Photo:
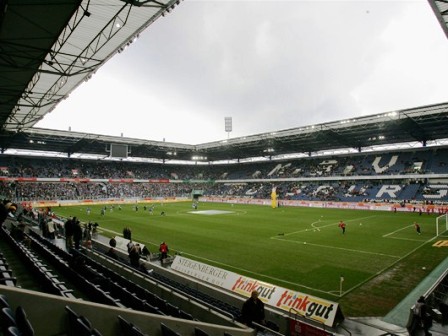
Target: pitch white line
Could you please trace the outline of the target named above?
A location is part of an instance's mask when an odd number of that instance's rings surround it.
[[[332,226],[338,225],[339,222],[331,223],[324,225],[318,227],[313,224],[315,224],[319,222],[320,221],[318,221],[311,223],[311,225],[314,228],[324,228]],[[349,220],[345,221],[347,222],[351,222],[360,220],[365,219],[377,217],[377,215],[373,215],[373,216],[362,217]],[[303,232],[306,232],[310,229],[303,229],[301,230],[295,231],[288,233],[283,234],[283,236],[287,236]],[[270,238],[275,238],[275,236],[274,236]]]
[[[312,223],[311,222],[311,227],[318,229],[320,229],[320,226],[315,226],[315,224],[322,222],[320,220]]]
[[[404,238],[396,237],[386,237],[389,239],[403,240],[410,241],[421,242],[425,240],[419,239]]]
[[[242,268],[236,267],[232,265],[227,264],[213,260],[199,256],[184,252],[182,252],[182,255],[190,256],[195,258],[195,259],[213,263],[224,267],[228,269],[232,269],[240,271],[257,276],[276,281],[282,283],[296,286],[302,288],[326,294],[332,295],[337,297],[340,295],[335,295],[334,293],[307,286],[297,283],[289,281],[279,278],[268,276],[265,274],[255,272]],[[101,232],[104,231],[118,235],[122,234],[106,228],[101,228]],[[152,245],[158,246],[159,245],[149,242],[148,243]]]
[[[333,291],[326,291],[312,287],[297,283],[289,281],[279,278],[266,275],[266,274],[254,272],[246,269],[237,267],[210,259],[184,252],[180,252],[184,255],[193,257],[197,260],[201,260],[223,266],[227,269],[232,269],[244,272],[247,274],[250,274],[282,283],[296,286],[302,288],[326,294],[332,295],[339,298],[339,294],[334,294]],[[117,232],[109,229],[102,228],[102,231],[106,231],[114,234],[119,235],[121,234]],[[149,242],[149,244],[157,246],[158,245],[153,243]],[[289,240],[284,240],[287,241]]]
[[[105,231],[116,234],[116,235],[120,235],[122,234],[115,231],[109,229],[103,228],[99,229],[98,228],[98,233],[100,233],[104,231]]]
[[[347,290],[343,292],[341,297],[346,295],[347,294],[363,285],[373,279],[377,276],[380,275],[410,255],[416,251],[429,242],[430,242],[436,239],[438,237],[434,237],[430,239],[429,239],[421,244],[417,246],[417,247],[410,251],[406,254],[395,261],[390,265],[380,270],[368,278],[354,286]]]
[[[414,226],[412,225],[408,225],[408,226],[401,228],[389,233],[382,236],[383,238],[386,237],[387,237],[396,233],[403,230],[408,229],[408,228]]]
[[[339,296],[332,293],[328,291],[325,291],[311,287],[296,283],[292,282],[282,279],[274,277],[268,276],[265,274],[254,272],[251,271],[243,268],[235,267],[235,266],[223,263],[213,260],[187,253],[182,252],[182,255],[185,255],[193,257],[197,260],[201,260],[214,263],[215,264],[220,265],[224,267],[229,270],[230,269],[232,269],[244,272],[248,274],[250,274],[258,276],[279,282],[294,285],[303,288],[335,296]]]
[[[275,237],[271,237],[271,239],[275,239],[297,244],[308,245],[326,248],[330,249],[334,249],[352,252],[364,254],[374,255],[387,257],[394,258],[401,258],[401,256],[398,256],[380,253],[367,251],[338,247],[326,245],[317,244],[300,241],[293,241],[285,239],[282,239],[278,237],[274,236]]]

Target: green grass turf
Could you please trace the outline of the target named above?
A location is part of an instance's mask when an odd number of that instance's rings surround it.
[[[157,204],[153,215],[143,209],[142,203],[137,213],[130,204],[122,205],[121,212],[116,205],[113,212],[107,210],[105,216],[100,215],[101,205],[92,205],[90,216],[86,212],[87,207],[60,207],[51,209],[62,216],[75,216],[84,222],[91,221],[100,223],[99,229],[106,236],[121,235],[124,227],[129,226],[132,230],[132,238],[147,245],[152,252],[157,251],[160,241],[166,241],[170,248],[170,253],[178,252],[187,257],[260,280],[341,303],[344,311],[353,316],[384,315],[408,293],[425,276],[446,257],[446,249],[432,247],[436,230],[435,215],[373,211],[283,207],[275,209],[265,206],[230,204],[200,203],[197,211],[214,210],[228,211],[228,213],[211,215],[195,214],[190,202]],[[339,220],[344,220],[347,225],[346,234],[342,235],[338,225]],[[422,234],[418,236],[412,224],[416,221],[421,224]],[[340,295],[340,276],[345,277]],[[161,211],[165,211],[166,216],[160,216]]]

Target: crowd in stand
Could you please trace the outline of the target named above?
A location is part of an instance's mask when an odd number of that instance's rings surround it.
[[[419,202],[448,203],[448,184],[441,184],[428,186],[424,184],[405,184],[382,181],[364,182],[350,181],[320,182],[268,181],[266,182],[225,184],[221,183],[208,184],[200,183],[69,183],[55,182],[16,182],[14,188],[0,181],[0,192],[4,197],[18,201],[71,200],[93,200],[134,198],[141,199],[191,198],[192,190],[201,190],[203,196],[216,197],[258,199],[270,199],[273,186],[275,188],[279,200],[341,201],[355,202],[368,200],[377,201],[407,200]],[[391,187],[403,190],[395,193],[395,197],[387,192],[380,191]],[[409,189],[413,190],[412,197],[399,197]]]
[[[116,162],[72,159],[1,156],[0,176],[6,177],[0,183],[0,194],[4,197],[20,201],[43,200],[70,200],[128,198],[153,198],[190,197],[193,190],[202,190],[204,196],[230,197],[239,197],[261,199],[269,199],[272,187],[276,186],[279,199],[290,200],[359,201],[369,199],[400,199],[401,194],[408,200],[440,202],[448,202],[447,184],[431,185],[424,179],[406,180],[406,173],[422,174],[436,171],[440,173],[446,165],[445,159],[448,155],[448,149],[439,149],[389,153],[379,153],[325,157],[313,157],[284,161],[275,161],[220,165],[174,165],[154,163]],[[399,179],[351,180],[341,179],[341,176],[364,176],[368,177],[373,175],[400,175]],[[69,182],[35,182],[12,180],[10,178],[66,178]],[[401,189],[393,194],[379,190],[385,185],[399,185]],[[319,177],[335,177],[335,181],[319,180]],[[97,179],[97,181],[80,181],[75,178]],[[156,179],[159,183],[142,181],[142,179]],[[140,180],[135,183],[130,181]]]
[[[401,175],[446,172],[448,149],[427,149],[425,150],[396,152],[352,154],[324,157],[308,157],[283,161],[269,161],[234,164],[210,165],[195,165],[165,164],[148,162],[110,161],[32,157],[25,157],[2,155],[0,163],[0,176],[30,178],[34,177],[43,178],[78,178],[101,179],[130,179],[215,180],[249,179],[254,178],[270,179],[302,177],[353,176],[363,176],[397,174]]]

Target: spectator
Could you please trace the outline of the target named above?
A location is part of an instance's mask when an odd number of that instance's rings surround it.
[[[76,223],[77,219],[76,217],[72,217],[74,218],[70,218],[65,222],[64,229],[65,229],[66,245],[67,248],[70,249],[74,247],[74,239],[73,239],[75,223]]]
[[[149,255],[150,257],[150,252],[146,245],[145,245],[142,250],[142,256],[146,259],[148,259]]]
[[[134,246],[134,242],[131,240],[127,243],[127,248],[129,254],[130,252]]]
[[[131,229],[129,227],[125,227],[123,230],[123,238],[131,240],[132,239],[131,236],[132,236],[131,233]]]
[[[248,326],[254,328],[253,322],[261,325],[265,325],[265,318],[264,303],[258,298],[259,294],[255,289],[251,294],[251,297],[244,302],[242,309],[242,322]]]
[[[22,242],[28,247],[32,246],[31,245],[31,241],[29,237],[25,233],[26,224],[22,222],[18,222],[17,226],[13,225],[11,228],[11,236],[16,240]]]
[[[54,240],[55,238],[55,233],[56,229],[54,221],[50,218],[47,223],[47,227],[48,237],[49,239]]]
[[[110,247],[108,251],[105,254],[110,257],[116,260],[118,260],[119,259],[117,254],[114,248],[115,247]]]
[[[92,225],[92,237],[96,238],[98,234],[98,228],[99,224],[96,222],[95,221]]]
[[[117,243],[115,237],[112,237],[109,242],[110,247],[115,248]]]
[[[129,253],[130,263],[133,267],[138,268],[140,268],[140,255],[139,244],[134,244],[130,250]]]
[[[84,243],[84,247],[88,249],[92,249],[92,242],[89,238],[88,240],[85,240]]]
[[[427,304],[424,296],[421,296],[417,301],[417,302],[414,307],[413,312],[415,319],[415,330],[412,331],[411,334],[421,327],[424,331],[424,336],[428,336],[432,335],[429,331],[432,325],[432,317],[430,312],[430,308]]]
[[[80,244],[82,239],[82,234],[83,234],[81,225],[79,220],[76,220],[75,224],[74,222],[73,233],[74,248],[78,250],[80,248]]]
[[[165,259],[167,258],[169,250],[168,245],[164,242],[162,242],[159,247],[160,257],[161,262]]]

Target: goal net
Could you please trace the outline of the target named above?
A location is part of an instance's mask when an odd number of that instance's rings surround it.
[[[436,218],[436,235],[439,236],[443,235],[444,236],[448,236],[448,214],[444,214],[439,216]]]

